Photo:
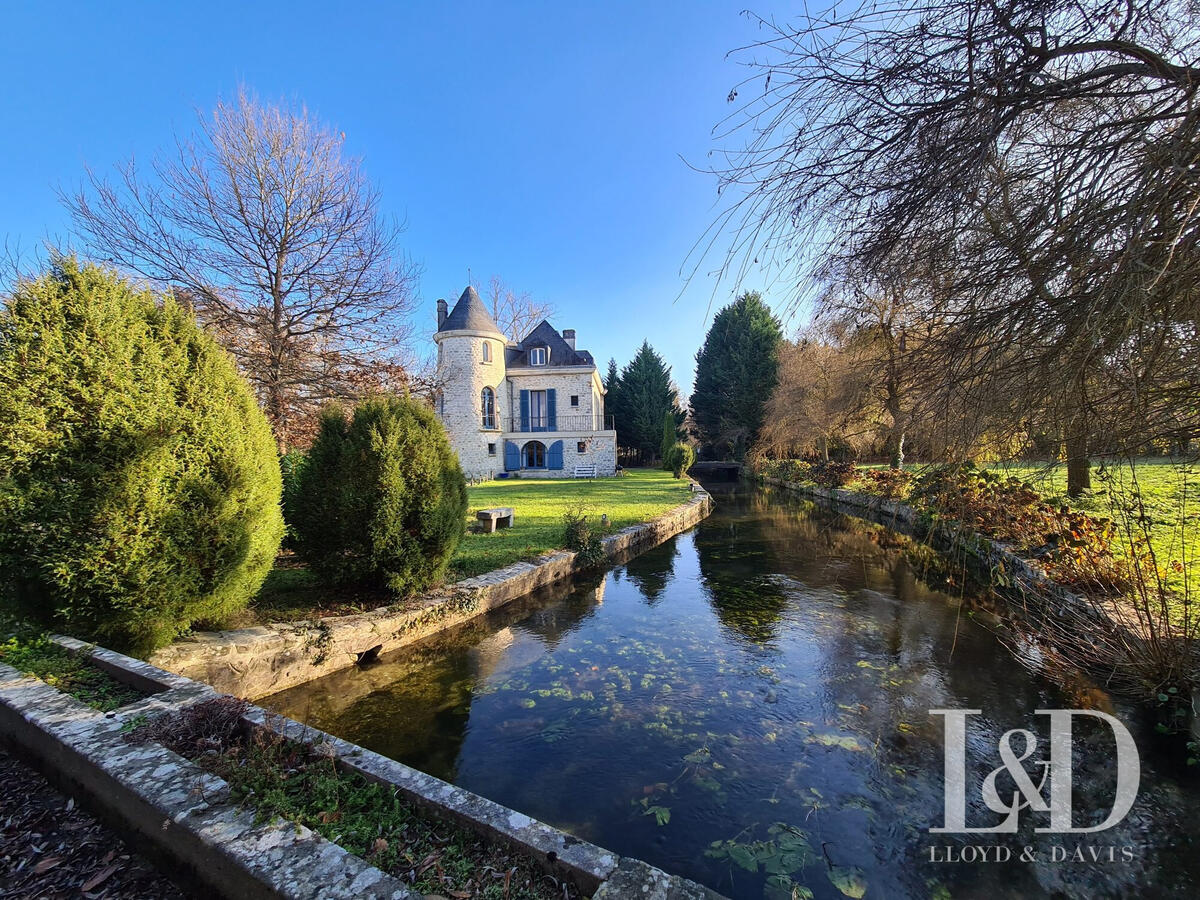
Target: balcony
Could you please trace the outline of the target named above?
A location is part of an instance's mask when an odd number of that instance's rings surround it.
[[[502,422],[507,433],[527,433],[558,432],[575,433],[614,430],[613,416],[560,414],[553,417],[530,415],[523,420],[520,416],[509,416]]]

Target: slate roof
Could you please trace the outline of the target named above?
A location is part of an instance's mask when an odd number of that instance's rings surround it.
[[[440,328],[439,332],[459,330],[486,331],[503,334],[496,323],[474,287],[468,285]]]
[[[572,349],[548,320],[543,320],[518,344],[508,347],[506,351],[506,368],[529,366],[529,350],[534,347],[548,347],[550,351],[548,366],[594,366],[593,356],[588,351]]]

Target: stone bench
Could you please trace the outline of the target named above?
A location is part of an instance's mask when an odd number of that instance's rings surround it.
[[[514,508],[499,508],[484,509],[477,512],[476,517],[483,524],[485,533],[492,533],[498,528],[511,528],[514,523]]]

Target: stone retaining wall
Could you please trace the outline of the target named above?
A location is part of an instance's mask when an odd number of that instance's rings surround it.
[[[304,683],[406,645],[463,622],[569,576],[577,571],[575,552],[561,551],[464,580],[401,606],[388,606],[368,613],[210,633],[199,633],[156,652],[150,661],[159,668],[208,683],[220,691],[252,700]],[[604,554],[609,562],[620,562],[653,547],[702,521],[711,511],[713,500],[695,481],[691,500],[648,522],[628,527],[603,539]]]
[[[254,811],[234,803],[228,783],[156,743],[133,744],[125,740],[121,729],[141,717],[173,712],[219,694],[213,688],[130,658],[67,638],[56,638],[61,645],[86,654],[118,680],[154,694],[111,713],[101,713],[46,684],[0,663],[0,743],[83,803],[186,886],[229,900],[293,898],[308,900],[422,900],[421,894],[305,827],[278,820],[256,824]],[[723,900],[705,887],[583,841],[512,810],[372,752],[252,705],[244,717],[247,727],[271,729],[335,757],[342,766],[393,788],[428,814],[466,827],[487,839],[529,856],[549,873],[568,880],[596,900],[635,897],[651,900]]]

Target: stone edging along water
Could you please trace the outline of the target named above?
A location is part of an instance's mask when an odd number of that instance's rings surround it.
[[[295,898],[299,900],[421,900],[421,894],[311,830],[283,820],[256,822],[255,812],[234,802],[228,783],[155,742],[130,743],[122,730],[142,718],[176,711],[219,695],[213,688],[128,657],[68,638],[55,638],[63,647],[90,655],[93,663],[120,681],[150,694],[111,713],[101,713],[51,686],[0,663],[0,745],[17,754],[131,840],[133,846],[165,867],[178,881],[229,900]],[[529,817],[365,749],[251,705],[243,717],[244,727],[273,730],[335,759],[341,767],[388,786],[429,815],[467,827],[490,842],[499,842],[533,859],[548,873],[571,882],[593,900],[639,897],[645,900],[723,900],[707,888],[580,840]]]
[[[430,636],[567,577],[579,570],[574,551],[560,551],[457,582],[400,607],[391,606],[360,614],[218,632],[199,633],[156,652],[149,659],[156,667],[209,684],[222,692],[253,700],[312,680]],[[602,539],[605,561],[619,562],[655,546],[698,523],[710,513],[713,503],[711,496],[693,481],[693,498],[648,522],[627,527]]]

